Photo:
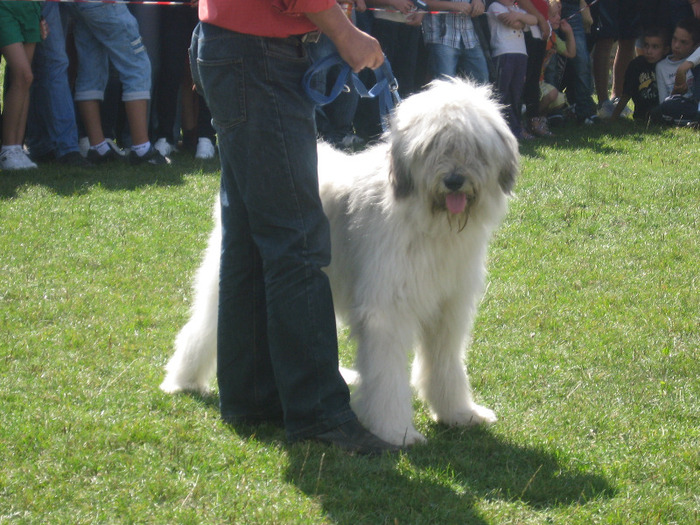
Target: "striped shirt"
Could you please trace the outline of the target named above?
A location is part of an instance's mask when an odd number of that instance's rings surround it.
[[[430,44],[440,44],[455,48],[461,48],[460,43],[463,42],[465,48],[470,49],[476,47],[478,42],[471,17],[457,13],[442,13],[438,14],[429,14],[424,17],[422,24],[423,34],[425,43]],[[451,0],[457,2],[464,2],[471,3],[471,0]]]

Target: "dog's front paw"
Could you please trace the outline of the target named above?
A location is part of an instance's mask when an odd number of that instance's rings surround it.
[[[490,425],[496,422],[497,418],[494,411],[482,406],[475,404],[471,404],[466,410],[454,413],[447,417],[439,417],[438,420],[442,423],[454,426],[465,426]]]
[[[211,394],[211,389],[205,385],[192,382],[180,382],[175,378],[170,377],[170,374],[160,385],[160,389],[167,394],[174,394],[188,392],[198,394],[205,396]]]
[[[424,443],[427,441],[424,435],[411,426],[402,431],[397,430],[391,431],[380,431],[376,433],[380,438],[389,443],[399,446],[409,446]]]

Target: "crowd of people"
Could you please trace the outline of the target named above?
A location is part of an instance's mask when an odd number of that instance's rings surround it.
[[[187,50],[198,18],[196,2],[175,0],[176,5],[165,6],[120,3],[72,3],[5,1],[0,3],[0,49],[6,64],[0,169],[36,168],[38,164],[54,161],[68,165],[86,167],[117,161],[139,164],[166,165],[178,147],[191,151],[199,159],[213,158],[215,154],[215,136],[206,104],[192,88]]]
[[[520,140],[551,136],[550,128],[570,119],[585,125],[632,114],[629,102],[634,104],[633,119],[682,124],[697,123],[700,83],[693,83],[693,71],[700,63],[700,0],[360,0],[340,1],[356,26],[378,40],[395,73],[403,98],[418,90],[434,77],[462,75],[492,86],[503,105],[505,119]],[[0,50],[6,63],[0,159],[1,169],[36,168],[39,163],[54,161],[76,166],[91,166],[123,159],[132,164],[168,164],[177,148],[193,152],[196,158],[207,159],[216,155],[216,137],[205,102],[192,87],[187,51],[197,19],[197,1],[174,0],[184,5],[165,6],[121,3],[72,3],[4,1],[0,4]],[[345,91],[334,101],[316,110],[319,136],[344,150],[357,150],[382,132],[377,102]],[[314,61],[335,50],[328,37],[307,45]],[[330,69],[319,86],[332,85],[336,71]],[[371,84],[371,72],[364,71],[361,78]]]

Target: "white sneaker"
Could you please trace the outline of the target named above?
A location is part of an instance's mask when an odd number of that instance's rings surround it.
[[[197,159],[201,159],[205,160],[214,158],[216,151],[214,146],[211,140],[203,137],[198,139],[198,142],[195,157]]]
[[[29,169],[38,168],[37,164],[31,161],[31,160],[24,152],[21,148],[14,148],[6,150],[3,154],[0,155],[0,168],[10,170]]]
[[[613,100],[606,100],[600,107],[597,112],[598,117],[606,120],[611,118],[616,106],[616,102]]]
[[[159,138],[153,146],[161,155],[165,157],[176,151],[175,146],[169,143],[166,138]]]

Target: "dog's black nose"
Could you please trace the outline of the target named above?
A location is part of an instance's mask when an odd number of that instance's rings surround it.
[[[456,191],[460,189],[463,185],[465,180],[464,176],[456,174],[451,174],[445,178],[443,182],[444,182],[446,188],[451,191]]]

